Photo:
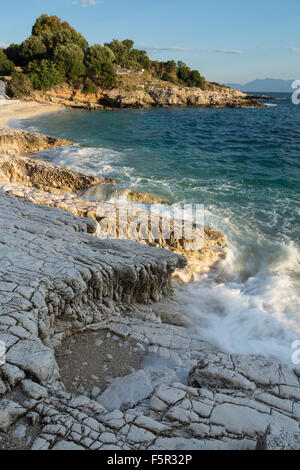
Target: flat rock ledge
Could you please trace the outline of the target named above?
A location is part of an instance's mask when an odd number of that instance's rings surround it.
[[[123,240],[103,240],[94,237],[95,221],[78,217],[54,208],[40,206],[23,199],[17,199],[0,190],[0,340],[6,349],[0,367],[0,448],[26,448],[36,450],[122,450],[140,449],[161,450],[224,449],[254,450],[271,426],[275,433],[284,433],[290,443],[297,442],[300,419],[300,370],[259,356],[231,355],[223,354],[207,343],[199,340],[193,332],[184,327],[165,323],[155,314],[154,303],[170,292],[172,271],[186,265],[186,258],[168,251]],[[55,349],[66,336],[93,331],[103,331],[140,347],[152,360],[141,369],[115,379],[94,399],[84,395],[71,394],[66,390],[55,357]],[[159,359],[157,367],[153,358]]]
[[[106,202],[93,202],[82,199],[75,194],[52,194],[29,187],[0,180],[0,189],[9,195],[28,200],[37,204],[58,208],[78,216],[94,219],[96,228],[95,232],[98,236],[118,239],[124,238],[151,246],[163,248],[185,256],[189,261],[187,276],[192,276],[193,270],[198,272],[210,268],[218,261],[226,256],[227,241],[225,235],[221,232],[206,226],[202,229],[184,228],[182,221],[173,220],[170,224],[170,231],[165,231],[162,216],[151,216],[151,224],[149,224],[149,214],[135,206],[118,205]],[[122,216],[126,213],[126,226],[120,222],[120,207]],[[1,157],[0,155],[0,170],[1,168]],[[58,167],[54,166],[53,171]],[[59,177],[55,180],[59,182]],[[177,235],[182,233],[182,237]]]
[[[17,154],[21,154],[43,150],[49,148],[61,146],[71,145],[71,142],[59,138],[47,136],[38,133],[20,130],[16,130],[9,128],[0,128],[0,149],[1,153],[5,153],[9,155]]]

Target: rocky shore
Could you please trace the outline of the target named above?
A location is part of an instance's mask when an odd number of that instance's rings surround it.
[[[295,448],[299,442],[300,404],[299,369],[262,357],[223,353],[208,343],[200,340],[193,330],[192,312],[188,319],[172,296],[172,276],[178,270],[185,269],[189,260],[208,270],[223,255],[227,243],[224,235],[207,226],[204,230],[204,245],[195,252],[189,250],[189,233],[183,242],[177,242],[175,235],[177,221],[172,227],[171,238],[165,239],[161,231],[144,243],[136,243],[136,230],[128,231],[126,240],[106,238],[111,232],[112,215],[117,208],[111,203],[82,199],[82,190],[101,184],[113,185],[113,181],[77,174],[71,170],[19,154],[40,150],[36,136],[27,133],[1,130],[0,137],[0,343],[2,350],[0,369],[0,448],[5,449],[39,449],[109,450],[152,449],[157,450]],[[42,136],[40,142],[41,148],[69,143]],[[192,231],[191,237],[202,237],[202,231]]]
[[[164,82],[150,81],[137,86],[117,87],[110,90],[100,88],[96,94],[86,94],[80,89],[75,89],[66,84],[57,86],[48,92],[38,93],[33,94],[31,98],[40,103],[50,103],[56,105],[75,108],[98,109],[133,108],[162,107],[183,107],[187,106],[208,107],[224,107],[235,108],[258,107],[265,107],[256,98],[236,90],[225,87],[218,87],[214,89],[202,90],[199,88],[191,88],[181,87]]]

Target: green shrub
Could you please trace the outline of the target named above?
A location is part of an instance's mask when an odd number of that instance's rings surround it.
[[[112,63],[108,62],[103,62],[94,65],[87,68],[87,72],[89,76],[94,82],[96,85],[105,87],[106,88],[111,88],[115,86],[117,80],[117,76],[114,70]]]
[[[0,75],[8,76],[12,75],[15,69],[13,62],[12,62],[7,59],[5,60],[0,62]]]
[[[84,93],[89,94],[97,94],[98,92],[98,88],[91,80],[87,78],[84,83],[83,90]]]
[[[9,61],[3,49],[1,47],[0,49],[0,75],[1,75],[5,76],[10,75],[14,72],[15,68],[13,62]]]
[[[8,95],[9,96],[13,98],[20,98],[23,96],[29,96],[33,90],[32,82],[31,81],[28,76],[25,75],[21,73],[15,73],[11,80],[7,83],[6,91]]]
[[[56,65],[48,60],[43,60],[40,62],[32,62],[27,66],[26,72],[29,76],[35,89],[42,90],[50,89],[54,86],[60,83],[64,82],[65,78],[63,74],[56,66]]]

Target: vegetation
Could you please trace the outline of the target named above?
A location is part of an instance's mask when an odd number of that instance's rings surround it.
[[[4,53],[3,49],[0,48],[0,76],[10,76],[13,72],[15,68],[13,62],[9,60],[5,53]]]
[[[21,73],[17,73],[13,76],[12,80],[9,81],[7,85],[6,91],[8,95],[9,96],[13,98],[19,98],[23,96],[29,96],[33,89],[32,83],[29,77],[28,76]]]
[[[96,93],[99,86],[111,88],[117,84],[116,66],[137,71],[145,70],[157,78],[176,84],[184,86],[205,88],[205,80],[197,70],[191,70],[185,63],[172,61],[164,62],[151,61],[145,50],[134,49],[134,42],[128,38],[122,41],[115,39],[103,45],[97,44],[89,46],[85,38],[66,22],[62,22],[60,18],[43,14],[38,18],[33,26],[31,35],[21,44],[12,44],[5,50],[0,49],[0,75],[13,75],[9,88],[11,96],[19,96],[23,93],[28,94],[32,89],[47,90],[60,83],[69,82],[80,84],[85,93]],[[16,67],[22,67],[22,73],[15,71]]]

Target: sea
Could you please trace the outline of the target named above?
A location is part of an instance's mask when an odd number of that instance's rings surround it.
[[[197,274],[194,280],[177,284],[174,294],[182,306],[182,313],[193,317],[193,331],[202,339],[208,341],[227,353],[259,354],[291,364],[296,340],[300,340],[300,248],[299,243],[300,215],[300,105],[293,104],[290,93],[272,93],[271,98],[263,101],[268,107],[243,109],[179,108],[127,109],[110,111],[69,110],[11,123],[16,126],[64,138],[74,142],[75,146],[51,149],[41,153],[41,157],[84,173],[116,178],[119,194],[130,188],[163,196],[172,204],[204,204],[205,224],[224,232],[228,241],[225,258],[210,272]],[[98,193],[94,191],[86,197],[115,201],[115,192],[102,194],[100,186]]]

